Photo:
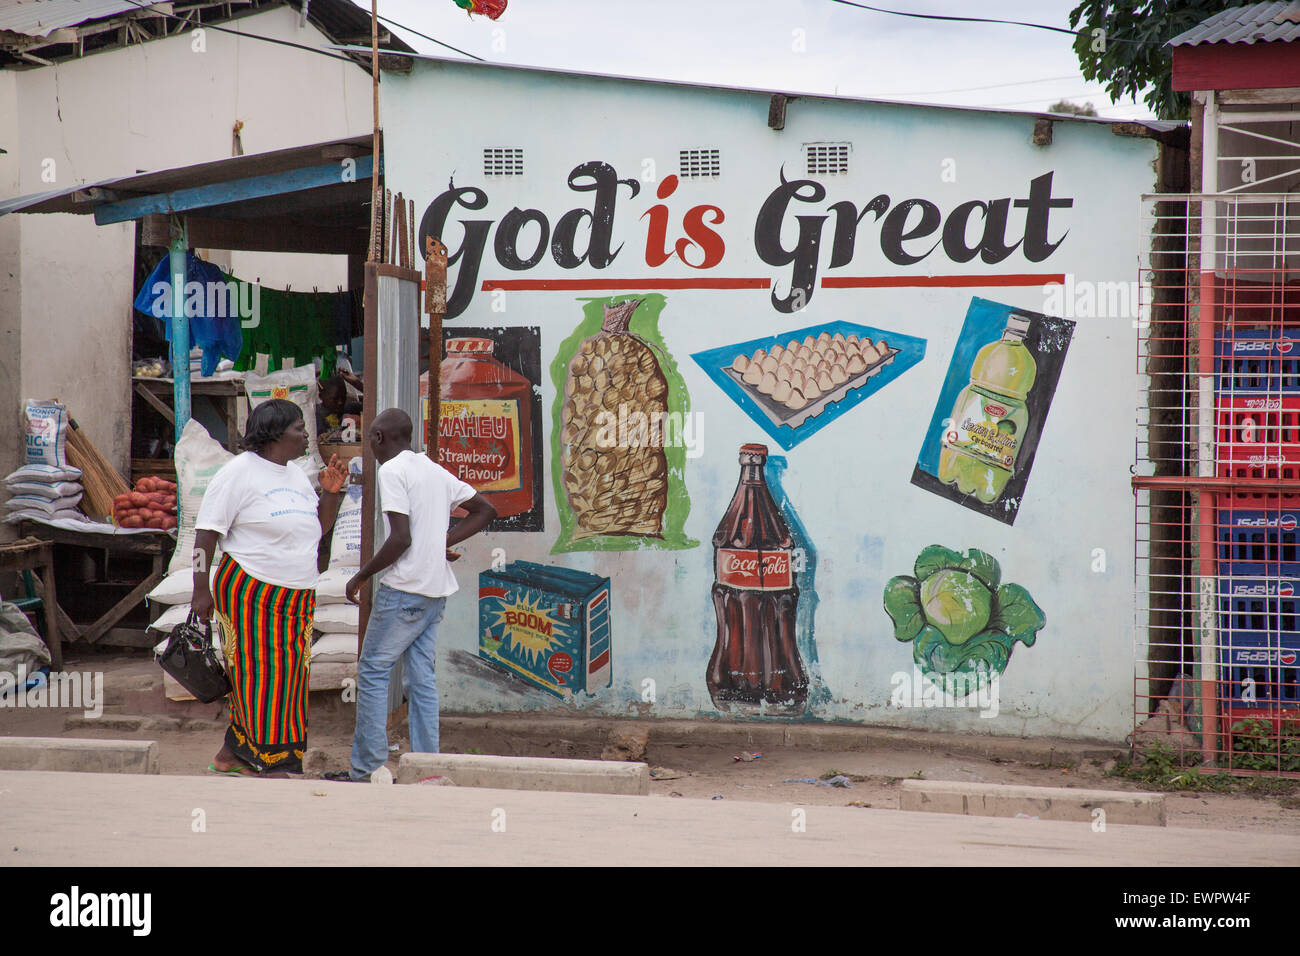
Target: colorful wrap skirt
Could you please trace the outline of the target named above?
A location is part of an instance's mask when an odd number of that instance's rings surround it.
[[[250,576],[227,554],[219,562],[213,589],[215,617],[219,623],[227,671],[231,685],[231,723],[225,738],[226,746],[255,771],[301,773],[307,735],[309,662],[316,591],[271,585]]]

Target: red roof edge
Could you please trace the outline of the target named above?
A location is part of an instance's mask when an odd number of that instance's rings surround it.
[[[1300,86],[1300,43],[1271,43],[1239,44],[1220,43],[1173,47],[1172,88],[1177,91],[1284,88]]]

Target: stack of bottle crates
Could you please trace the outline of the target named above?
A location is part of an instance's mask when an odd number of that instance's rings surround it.
[[[1232,751],[1233,728],[1245,720],[1264,720],[1279,729],[1282,723],[1300,720],[1300,329],[1256,328],[1237,329],[1230,321],[1216,339],[1216,472],[1219,478],[1296,480],[1296,494],[1241,488],[1217,495],[1220,709],[1227,750]]]

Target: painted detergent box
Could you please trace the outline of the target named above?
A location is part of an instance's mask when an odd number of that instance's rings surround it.
[[[517,560],[500,569],[482,572],[479,577],[479,657],[559,697],[567,699],[577,692],[591,694],[612,685],[609,577]]]

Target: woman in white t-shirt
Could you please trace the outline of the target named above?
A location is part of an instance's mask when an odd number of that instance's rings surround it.
[[[290,401],[271,399],[253,409],[241,447],[246,450],[222,467],[206,489],[196,522],[193,611],[204,620],[217,619],[231,686],[231,723],[222,746],[209,768],[215,772],[277,775],[301,772],[307,734],[307,682],[320,538],[334,524],[348,472],[336,455],[319,475],[322,495],[318,498],[306,473],[295,461],[307,453],[308,437],[300,408]],[[218,543],[223,553],[210,588],[208,572]]]

